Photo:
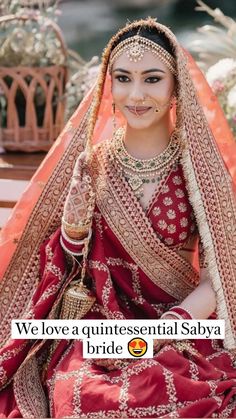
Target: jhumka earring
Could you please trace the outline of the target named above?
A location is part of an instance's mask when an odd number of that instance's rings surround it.
[[[112,118],[113,128],[113,132],[115,132],[117,127],[116,118],[115,112],[116,110],[115,104],[113,101],[112,106],[112,116],[113,114]]]

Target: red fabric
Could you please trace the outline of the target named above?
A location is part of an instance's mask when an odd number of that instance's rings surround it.
[[[222,348],[222,341],[201,340],[193,341],[190,349],[181,350],[173,345],[166,346],[151,359],[132,360],[113,370],[97,365],[95,361],[83,359],[81,341],[70,342],[62,340],[57,347],[46,370],[45,390],[50,401],[50,416],[55,417],[75,416],[94,417],[108,417],[123,414],[133,417],[169,417],[170,411],[181,417],[210,417],[214,414],[221,414],[227,417],[236,417],[236,405],[233,397],[236,392],[236,371],[232,364],[230,353]],[[158,318],[172,306],[179,303],[148,279],[139,266],[137,271],[132,259],[107,224],[99,210],[95,207],[92,247],[88,264],[93,286],[97,297],[97,305],[88,313],[87,318]],[[62,289],[66,265],[64,254],[59,243],[59,229],[41,248],[41,281],[34,295],[29,317],[44,318],[50,316],[50,310]],[[8,343],[0,352],[2,373],[1,378],[3,386],[13,376],[27,354],[32,343],[16,340]],[[0,417],[21,417],[21,411],[15,400],[11,382],[0,395]],[[162,193],[152,207],[159,206],[163,199]],[[178,216],[174,221],[182,232]],[[171,192],[175,191],[171,176],[167,182],[174,188]],[[44,345],[38,352],[38,357],[44,351]],[[99,311],[102,305],[104,312]],[[191,210],[187,202],[189,214]]]
[[[195,220],[193,210],[189,202],[182,166],[179,164],[175,169],[174,167],[167,181],[162,188],[158,200],[154,202],[149,211],[149,215],[153,225],[157,231],[162,241],[170,247],[174,247],[178,245],[183,245],[197,229]]]

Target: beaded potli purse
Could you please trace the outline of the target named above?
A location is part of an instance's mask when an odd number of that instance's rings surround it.
[[[75,280],[71,282],[65,291],[62,301],[60,316],[61,319],[81,319],[86,315],[93,305],[96,299],[96,298],[84,283],[86,275],[87,260],[89,251],[89,238],[86,238],[84,247],[83,252],[83,259],[82,263],[81,276],[79,280]]]

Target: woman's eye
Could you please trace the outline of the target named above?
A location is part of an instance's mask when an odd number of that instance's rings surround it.
[[[152,77],[148,77],[145,81],[149,83],[156,83],[160,81],[162,79],[160,77],[154,76],[150,76]]]
[[[115,77],[118,81],[124,83],[124,82],[128,82],[129,80],[129,78],[127,76],[123,75],[119,75]]]

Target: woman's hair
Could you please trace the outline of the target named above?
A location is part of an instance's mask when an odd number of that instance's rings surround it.
[[[175,58],[175,56],[172,45],[171,45],[170,41],[163,32],[158,31],[156,28],[147,26],[146,27],[142,26],[142,27],[129,30],[121,35],[118,40],[114,43],[111,50],[112,50],[121,42],[133,36],[138,35],[139,35],[152,41],[164,48],[167,52],[171,54],[171,56]]]

